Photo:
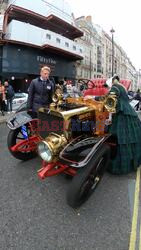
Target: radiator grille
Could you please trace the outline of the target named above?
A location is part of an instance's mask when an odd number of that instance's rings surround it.
[[[63,118],[57,116],[49,113],[47,112],[38,112],[39,126],[39,130],[38,128],[40,136],[44,139],[45,138],[52,132],[59,134],[62,134],[64,130],[63,128],[64,126],[64,122]]]

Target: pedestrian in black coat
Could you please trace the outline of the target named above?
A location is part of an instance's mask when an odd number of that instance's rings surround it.
[[[14,97],[15,93],[13,88],[12,85],[10,85],[7,79],[4,83],[5,89],[6,98],[7,102],[7,109],[8,113],[11,112],[12,112],[12,104]]]
[[[136,94],[134,98],[134,99],[139,101],[137,105],[136,104],[136,109],[138,112],[140,104],[141,100],[141,94],[139,89],[138,89]]]
[[[45,66],[43,68],[42,66],[40,73],[40,77],[37,78],[33,80],[32,81],[28,90],[29,93],[28,98],[27,105],[29,110],[32,110],[33,112],[37,112],[40,107],[42,107],[49,106],[49,105],[52,101],[52,97],[54,90],[54,83],[49,79],[50,69],[49,67]]]

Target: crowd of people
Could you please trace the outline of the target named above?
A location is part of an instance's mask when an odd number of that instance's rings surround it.
[[[1,79],[0,81],[0,111],[3,116],[4,116],[5,112],[9,112],[8,113],[12,112],[12,103],[15,93],[13,88],[12,85],[9,84],[8,80],[5,80],[3,85]]]
[[[141,110],[141,93],[139,88],[137,91],[138,92],[128,91],[128,95],[130,96],[130,100],[131,99],[138,101],[136,106],[136,110],[138,111]]]
[[[83,97],[90,96],[95,96],[99,94],[100,95],[105,95],[109,92],[110,88],[106,83],[100,88],[100,94],[99,91],[95,85],[93,81],[89,80],[87,84],[81,82],[76,85],[77,84],[72,84],[74,83],[70,80],[66,81],[65,80],[63,84],[64,96],[66,97],[71,96],[69,97],[74,97],[85,96]],[[127,95],[128,93],[129,100],[134,100],[138,101],[135,107],[136,111],[137,111],[141,110],[141,93],[139,88],[136,92],[132,91],[128,91]]]
[[[29,96],[28,100],[28,104],[29,108],[31,105],[31,101],[34,93],[32,92],[35,92],[35,96],[33,102],[35,102],[35,106],[39,107],[39,103],[40,103],[44,105],[44,98],[46,101],[46,97],[44,97],[44,95],[49,96],[47,95],[51,96],[55,90],[55,83],[50,77],[49,79],[50,69],[49,67],[43,67],[40,73],[40,77],[32,81],[28,90]],[[95,95],[95,90],[96,88],[94,82],[90,81],[86,83],[86,82],[81,81],[76,83],[71,80],[66,80],[58,82],[58,84],[62,85],[65,98],[70,97],[78,97],[83,96],[85,97],[90,95]],[[1,79],[0,81],[0,111],[3,116],[5,112],[11,113],[9,112],[12,112],[12,103],[14,96],[14,91],[13,87],[9,84],[8,80],[5,80],[3,85]],[[130,96],[132,100],[133,99],[138,101],[138,102],[136,106],[136,111],[141,110],[141,95],[140,90],[136,91],[138,92],[128,91],[128,96]],[[103,90],[104,95],[108,93],[109,91],[109,86],[105,84],[103,86],[102,92]],[[49,86],[47,86],[47,91],[45,91],[47,81]],[[39,96],[42,91],[42,97],[40,100]],[[41,83],[41,82],[43,81],[43,87]]]

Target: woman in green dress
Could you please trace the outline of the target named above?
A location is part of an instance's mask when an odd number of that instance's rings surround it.
[[[109,132],[117,137],[118,144],[117,147],[117,154],[115,158],[112,162],[108,169],[109,172],[113,174],[126,174],[137,170],[141,163],[141,122],[139,119],[137,114],[131,106],[128,98],[127,91],[123,85],[119,83],[120,80],[118,76],[114,76],[112,80],[112,87],[110,91],[110,92],[114,92],[117,98],[117,101],[116,112],[112,117],[112,123],[109,127]]]

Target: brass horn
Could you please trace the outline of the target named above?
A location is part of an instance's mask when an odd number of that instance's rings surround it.
[[[58,96],[55,92],[52,97],[53,102],[56,103],[58,102]]]
[[[62,101],[63,95],[63,91],[62,87],[58,84],[57,86],[56,84],[56,89],[54,95],[53,93],[52,99],[54,103],[58,103],[61,99]]]
[[[105,108],[109,111],[108,112],[116,113],[117,98],[116,94],[113,92],[111,92],[106,98],[104,102],[104,104]]]

